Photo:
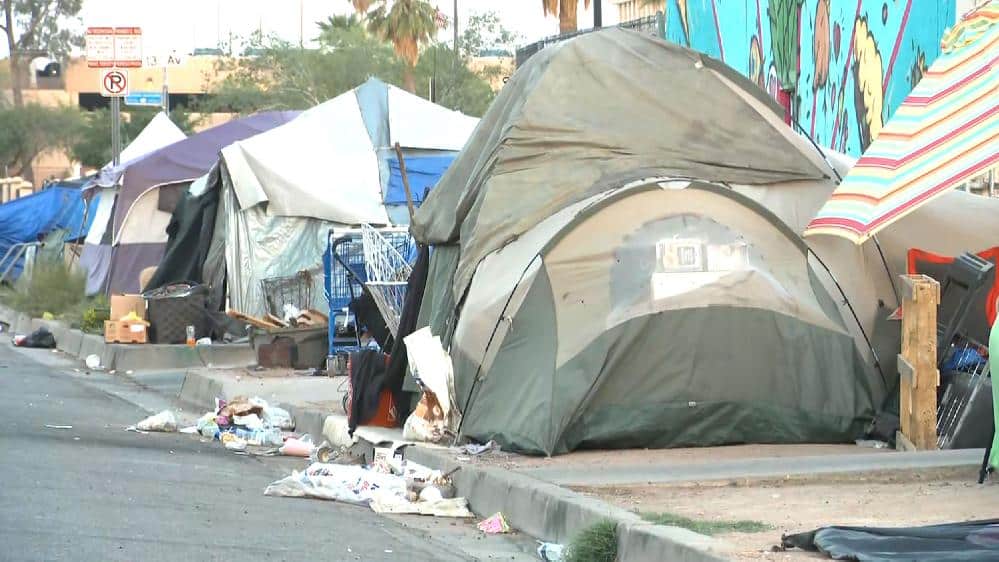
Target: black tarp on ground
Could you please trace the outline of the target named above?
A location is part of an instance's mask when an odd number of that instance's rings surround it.
[[[212,241],[219,200],[219,173],[217,165],[209,173],[207,190],[195,198],[185,191],[177,203],[167,230],[169,238],[163,258],[145,290],[155,289],[172,283],[185,282],[204,283],[203,268]]]
[[[823,552],[835,560],[853,560],[863,562],[934,561],[946,562],[987,561],[999,560],[999,519],[985,520],[907,528],[827,527],[811,532],[785,536],[783,540],[784,547]]]

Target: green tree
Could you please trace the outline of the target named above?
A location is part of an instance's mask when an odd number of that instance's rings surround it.
[[[59,59],[64,59],[73,47],[82,45],[82,37],[71,29],[70,20],[76,19],[82,7],[82,0],[0,0],[0,8],[4,12],[0,18],[0,28],[5,33],[9,56],[9,61],[14,105],[19,107],[24,105],[22,90],[24,86],[26,55],[32,52],[41,52]]]
[[[45,107],[34,104],[27,104],[19,107],[11,106],[0,108],[0,164],[8,176],[21,176],[30,181],[34,181],[31,166],[36,157],[45,152],[52,150],[68,149],[76,142],[82,126],[81,114],[78,109],[70,107]]]
[[[448,46],[437,44],[423,51],[415,68],[415,76],[421,85],[428,84],[434,78],[436,85],[436,103],[472,116],[481,116],[488,108],[495,96],[488,82],[467,67],[463,58],[454,56],[454,51]]]
[[[368,32],[366,26],[356,17],[332,17],[317,23],[319,49],[309,50],[270,37],[254,37],[249,40],[249,50],[254,56],[222,59],[219,70],[225,72],[226,78],[210,87],[211,95],[195,109],[199,111],[232,111],[245,114],[268,109],[306,109],[355,88],[371,77],[377,77],[389,84],[403,84],[404,64],[394,52],[392,45],[377,35]],[[505,41],[515,41],[517,37],[498,24],[498,19],[493,14],[486,17],[472,17],[465,32],[465,47],[457,58],[448,46],[436,45],[423,49],[412,72],[414,81],[424,86],[436,77],[438,104],[473,115],[482,115],[494,96],[487,81],[467,68],[466,61],[478,53],[480,47],[493,47]],[[417,93],[427,98],[427,89],[420,87]]]
[[[111,122],[110,113],[106,108],[82,114],[79,131],[69,148],[71,157],[86,167],[100,168],[112,160],[110,141],[110,132]],[[126,146],[133,141],[158,113],[158,109],[147,108],[122,111],[122,147]],[[197,122],[185,108],[179,107],[171,111],[170,118],[177,126],[187,134],[191,134]]]
[[[570,33],[576,31],[578,26],[577,21],[578,8],[579,0],[542,0],[543,8],[543,12],[545,16],[552,15],[558,17],[560,33]],[[585,7],[589,9],[590,0],[584,0]]]
[[[507,52],[512,54],[517,43],[523,40],[522,36],[505,28],[496,12],[491,11],[476,13],[470,15],[461,36],[460,45],[461,56],[467,60],[480,55],[483,51],[494,50]]]
[[[436,9],[424,0],[394,0],[390,7],[385,0],[367,14],[369,30],[373,33],[392,43],[396,53],[403,62],[403,83],[405,88],[412,93],[416,93],[415,67],[419,59],[420,46],[431,42],[437,32]]]
[[[302,49],[285,41],[272,37],[252,37],[249,42],[254,56],[221,59],[218,70],[226,72],[226,78],[211,88],[211,96],[195,108],[201,111],[231,111],[244,114],[265,110],[308,108],[356,87],[372,76],[377,76],[388,82],[396,83],[401,73],[401,65],[390,46],[365,32],[363,28],[328,26],[320,30],[320,49]]]

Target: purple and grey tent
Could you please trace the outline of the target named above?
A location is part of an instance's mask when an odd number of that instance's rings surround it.
[[[288,122],[297,116],[298,111],[260,113],[217,126],[165,147],[130,164],[122,173],[121,187],[115,206],[112,219],[114,248],[110,266],[108,285],[109,294],[139,292],[139,275],[143,269],[157,265],[162,257],[167,239],[166,228],[179,198],[191,183],[208,173],[218,160],[221,149],[237,141],[248,138]]]

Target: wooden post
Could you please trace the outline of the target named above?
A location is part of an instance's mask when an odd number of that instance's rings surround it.
[[[394,147],[399,163],[401,176],[405,192],[410,220],[411,225],[414,218],[415,212],[414,204],[407,173],[404,157],[400,144],[397,142]]]
[[[900,377],[900,420],[901,430],[898,436],[898,449],[937,450],[937,388],[939,384],[939,372],[937,368],[937,309],[940,299],[940,287],[938,282],[926,275],[902,275],[902,330],[901,353],[898,358],[898,369]]]

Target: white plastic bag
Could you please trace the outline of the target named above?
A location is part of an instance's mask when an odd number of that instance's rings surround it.
[[[285,409],[273,406],[267,406],[263,412],[263,422],[267,425],[283,430],[292,431],[295,427],[295,423],[290,413]]]
[[[140,431],[161,432],[173,432],[177,431],[177,423],[176,418],[173,412],[169,410],[165,410],[155,415],[148,417],[137,424],[134,427]]]
[[[308,497],[338,501],[360,505],[368,505],[374,498],[391,496],[404,498],[406,493],[406,482],[401,477],[375,472],[356,465],[345,465],[314,463],[303,472],[295,472],[291,475],[273,483],[266,488],[264,493],[269,496]]]
[[[244,416],[233,416],[232,421],[235,425],[243,426],[250,430],[256,430],[263,429],[264,425],[264,421],[259,418],[256,414],[251,414]]]

